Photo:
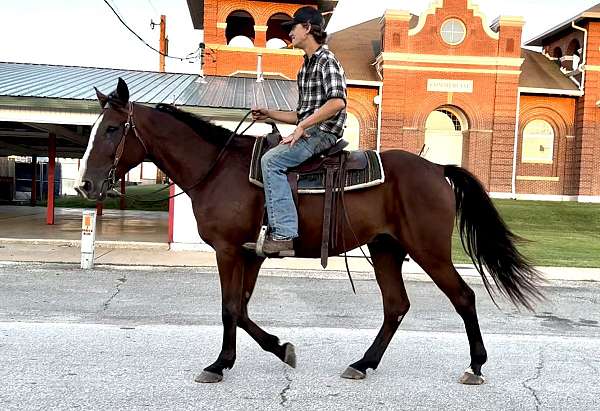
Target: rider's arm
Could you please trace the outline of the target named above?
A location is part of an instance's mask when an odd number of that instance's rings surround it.
[[[294,111],[284,111],[268,110],[267,113],[268,117],[276,121],[277,121],[289,124],[296,124],[298,121],[297,113]]]
[[[337,98],[330,99],[322,106],[311,115],[299,123],[298,126],[305,130],[313,126],[321,123],[327,120],[335,115],[345,107],[346,103],[344,99]]]

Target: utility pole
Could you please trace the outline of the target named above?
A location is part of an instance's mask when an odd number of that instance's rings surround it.
[[[161,14],[160,23],[160,43],[159,48],[160,52],[159,57],[159,72],[165,72],[165,55],[168,54],[168,40],[166,36],[166,16]]]

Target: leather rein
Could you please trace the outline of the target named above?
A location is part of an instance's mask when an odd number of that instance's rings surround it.
[[[142,146],[145,152],[144,157],[146,157],[149,153],[146,145],[135,125],[134,114],[134,109],[135,103],[129,102],[128,118],[124,125],[124,130],[116,150],[114,160],[107,177],[104,181],[107,185],[107,191],[114,190],[122,196],[129,197],[124,194],[118,192],[115,188],[118,181],[116,174],[116,169],[124,151],[125,141],[127,136],[132,129],[134,134]],[[228,138],[216,157],[211,164],[208,170],[204,176],[194,184],[177,194],[171,195],[163,199],[155,200],[136,200],[141,202],[155,203],[165,201],[180,195],[186,193],[205,182],[225,155],[227,149],[245,120],[251,115],[252,111],[248,111]],[[172,182],[167,186],[149,194],[155,194],[164,190],[175,184]],[[244,134],[254,123],[254,119],[251,123],[241,134]]]

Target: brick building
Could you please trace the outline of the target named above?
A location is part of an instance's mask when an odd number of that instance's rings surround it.
[[[517,17],[501,17],[489,24],[471,0],[436,0],[421,16],[390,9],[380,18],[365,22],[333,34],[328,44],[344,66],[349,84],[348,110],[350,114],[345,136],[355,146],[385,150],[398,148],[418,153],[435,162],[459,164],[474,172],[495,197],[600,201],[600,143],[596,114],[600,97],[600,4],[584,12],[528,42],[526,46],[541,46],[542,52],[523,49],[521,35],[524,20]],[[195,29],[204,29],[206,47],[204,73],[211,75],[286,79],[293,81],[302,61],[302,51],[289,48],[289,39],[279,26],[300,7],[313,4],[329,18],[337,1],[187,0]]]

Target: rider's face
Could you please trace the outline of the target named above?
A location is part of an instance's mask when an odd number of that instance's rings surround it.
[[[294,25],[291,30],[289,34],[291,40],[294,47],[301,48],[305,41],[310,31],[310,25],[308,28],[304,25],[299,23]]]

